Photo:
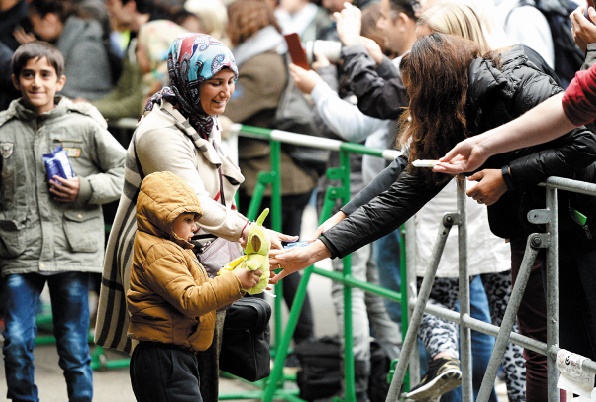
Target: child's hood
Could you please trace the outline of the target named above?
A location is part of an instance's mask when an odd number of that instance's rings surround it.
[[[164,171],[149,174],[143,180],[137,202],[137,224],[139,230],[159,237],[171,240],[176,238],[172,231],[172,224],[175,218],[182,213],[187,212],[195,213],[202,217],[202,210],[196,194],[191,187],[187,184],[178,176],[171,172]]]

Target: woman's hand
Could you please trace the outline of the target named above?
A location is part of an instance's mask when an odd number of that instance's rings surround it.
[[[323,232],[328,230],[347,217],[347,215],[343,211],[339,211],[324,222],[320,225],[308,241],[312,242],[318,239],[318,238]]]
[[[305,94],[310,94],[318,83],[323,81],[319,74],[313,70],[307,70],[297,65],[290,63],[289,68],[290,75],[295,85],[299,90]]]
[[[500,169],[485,169],[471,175],[467,180],[474,181],[479,181],[473,187],[466,191],[466,196],[467,195],[475,200],[480,204],[484,204],[488,206],[493,204],[499,200],[501,196],[507,192],[507,187],[504,181],[502,173]]]
[[[282,242],[294,242],[298,240],[299,236],[292,236],[277,232],[270,229],[266,229],[268,235],[271,242],[271,249],[282,249],[283,247]],[[242,248],[246,248],[248,240],[248,235],[250,231],[250,225],[257,224],[254,222],[246,225],[243,230],[240,237],[239,242]]]
[[[458,144],[444,156],[440,158],[438,163],[433,167],[433,171],[436,172],[451,174],[458,174],[475,170],[483,164],[489,156],[482,145],[482,136],[480,135],[466,139]]]
[[[269,280],[269,284],[275,284],[280,280],[292,273],[305,268],[317,262],[331,257],[331,254],[322,241],[318,240],[303,247],[294,247],[289,249],[277,250],[271,250],[269,255],[270,269],[280,269],[282,270]]]
[[[340,12],[335,12],[333,15],[337,25],[337,31],[341,42],[345,45],[352,45],[360,43],[361,21],[361,10],[347,2],[343,4],[345,8]]]

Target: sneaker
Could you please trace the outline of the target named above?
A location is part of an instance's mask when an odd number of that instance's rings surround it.
[[[429,369],[423,377],[420,383],[413,387],[411,391],[405,394],[405,397],[417,401],[424,401],[436,399],[442,395],[458,387],[462,384],[462,374],[459,360],[451,357],[447,357],[434,360],[430,362]]]

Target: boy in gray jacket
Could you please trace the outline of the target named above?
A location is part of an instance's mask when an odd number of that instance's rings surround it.
[[[86,103],[74,104],[66,98],[55,95],[65,84],[63,56],[55,47],[44,42],[33,42],[19,47],[13,56],[12,81],[23,96],[12,102],[7,110],[0,113],[0,153],[2,165],[0,191],[0,267],[5,283],[2,295],[5,299],[5,340],[3,349],[8,390],[7,397],[14,400],[39,400],[34,378],[34,363],[33,348],[36,331],[35,314],[39,296],[46,282],[50,291],[54,333],[61,367],[67,383],[68,400],[91,401],[93,393],[88,337],[89,324],[88,285],[90,272],[101,272],[104,253],[104,223],[100,205],[118,199],[122,191],[125,151],[107,130],[105,121],[94,107]],[[45,157],[59,151],[65,162],[56,171],[49,169],[52,163],[44,164]],[[67,174],[56,174],[63,169]]]

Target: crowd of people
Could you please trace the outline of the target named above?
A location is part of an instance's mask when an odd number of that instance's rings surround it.
[[[557,58],[557,42],[538,4],[531,0],[0,0],[0,287],[7,397],[15,401],[38,400],[33,353],[40,296],[47,286],[60,365],[64,373],[69,401],[92,401],[93,384],[88,333],[95,328],[95,344],[129,353],[131,382],[137,401],[218,400],[219,358],[227,306],[240,298],[266,274],[240,266],[225,275],[207,267],[204,252],[218,241],[240,256],[252,222],[246,217],[261,171],[269,170],[271,148],[266,141],[241,137],[237,143],[229,137],[232,123],[268,128],[296,127],[296,132],[337,139],[402,151],[391,164],[370,156],[351,155],[351,202],[334,205],[333,215],[309,235],[306,247],[283,248],[303,234],[302,215],[309,205],[319,208],[326,188],[334,184],[323,169],[340,165],[337,152],[318,159],[314,152],[285,145],[281,149],[282,216],[280,231],[266,230],[271,243],[272,286],[279,282],[287,308],[292,308],[304,267],[330,257],[335,271],[343,271],[342,258],[352,253],[352,277],[400,292],[400,226],[413,216],[418,287],[431,264],[432,245],[443,213],[455,209],[457,185],[467,185],[471,316],[499,326],[522,263],[527,235],[543,229],[525,220],[528,210],[545,207],[545,190],[538,185],[551,175],[592,182],[596,179],[596,137],[593,124],[596,106],[596,11],[579,0],[569,18],[569,29],[585,61],[572,79],[563,72]],[[561,192],[560,202],[560,347],[596,361],[596,306],[591,265],[596,259],[596,206],[592,197]],[[462,400],[458,326],[447,320],[425,313],[417,333],[428,361],[421,380],[402,395],[410,400]],[[356,401],[369,401],[370,337],[376,337],[389,360],[400,357],[401,305],[353,288],[353,314]],[[547,356],[510,343],[501,364],[509,402],[542,402],[548,399]],[[546,343],[545,254],[540,253],[533,268],[512,330]],[[458,309],[458,252],[453,235],[445,248],[428,303]],[[493,337],[472,331],[472,382],[477,394],[494,344]],[[315,338],[313,296],[306,295],[293,336],[293,347]],[[299,124],[280,120],[279,104],[290,88],[310,105]],[[294,32],[311,52],[308,69],[291,62],[284,36]],[[341,341],[344,318],[342,285],[334,284],[333,297]],[[139,120],[133,135],[124,137],[114,134],[121,118]],[[412,167],[415,159],[439,159],[432,169]],[[340,54],[326,54],[318,44],[334,42]],[[271,207],[271,189],[266,189],[260,208]],[[98,292],[98,306],[89,306],[89,291]],[[285,365],[299,366],[291,352]],[[467,174],[459,183],[452,175]],[[493,389],[489,401],[498,401]]]

